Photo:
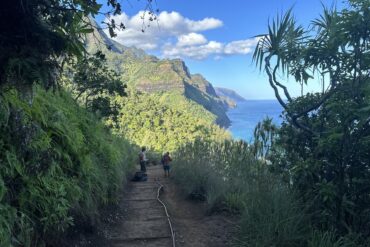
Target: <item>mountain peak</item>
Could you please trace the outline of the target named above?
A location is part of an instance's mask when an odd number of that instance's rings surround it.
[[[92,53],[100,50],[106,53],[110,51],[111,52],[122,54],[126,52],[130,53],[134,56],[139,58],[143,58],[148,56],[144,50],[133,47],[127,47],[110,38],[104,31],[96,21],[96,20],[90,17],[89,16],[89,20],[93,27],[94,31],[88,34],[85,41],[85,45],[87,48],[88,52]]]
[[[132,47],[127,47],[109,38],[96,22],[97,21],[91,21],[95,28],[93,33],[88,35],[85,43],[88,51],[93,53],[101,49],[105,54],[108,62],[121,76],[123,81],[125,81],[129,87],[146,93],[173,92],[194,102],[203,107],[216,116],[216,123],[225,127],[229,125],[230,121],[226,114],[226,108],[223,100],[218,97],[211,83],[206,80],[202,75],[198,74],[192,75],[189,70],[184,61],[180,59],[160,59],[154,56],[149,55],[142,50]]]

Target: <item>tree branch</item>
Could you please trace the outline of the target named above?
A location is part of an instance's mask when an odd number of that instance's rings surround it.
[[[292,100],[292,99],[286,87],[287,86],[285,86],[277,81],[276,76],[276,72],[278,68],[278,65],[275,65],[272,75],[273,77],[273,79],[276,85],[283,89],[285,95],[288,101],[291,102]]]
[[[265,69],[267,74],[269,78],[269,82],[271,87],[273,88],[275,95],[275,96],[279,102],[282,107],[288,112],[288,108],[286,104],[282,99],[279,93],[278,89],[275,84],[274,81],[272,73],[271,74],[270,60],[272,56],[270,55],[265,58]]]
[[[267,72],[269,78],[269,82],[274,91],[276,97],[280,104],[285,110],[290,118],[291,118],[293,125],[300,129],[301,129],[311,134],[312,135],[314,135],[314,133],[310,128],[299,122],[298,121],[297,117],[296,117],[293,115],[291,113],[287,105],[282,99],[279,93],[277,86],[275,85],[274,78],[273,74],[271,73],[270,60],[272,56],[270,55],[265,58],[265,66],[266,74]]]

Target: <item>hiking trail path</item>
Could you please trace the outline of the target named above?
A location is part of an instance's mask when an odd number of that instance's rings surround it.
[[[125,218],[121,225],[112,233],[109,239],[112,245],[116,247],[131,247],[144,246],[149,247],[172,246],[172,237],[168,221],[163,206],[157,201],[157,194],[159,186],[156,181],[157,179],[158,172],[156,168],[148,167],[147,171],[148,177],[148,181],[142,182],[129,182],[127,187],[123,195],[123,200],[121,204],[121,207],[124,211]]]
[[[205,203],[199,201],[195,202],[190,200],[184,195],[171,178],[164,178],[162,166],[147,166],[148,181],[142,182],[128,182],[117,211],[115,218],[112,222],[106,222],[107,227],[104,230],[105,239],[104,243],[98,246],[127,247],[173,247],[173,241],[168,219],[163,206],[157,199],[157,193],[160,185],[157,182],[164,186],[159,197],[165,204],[169,214],[173,229],[175,233],[175,241],[176,247],[213,247],[230,246],[232,233],[235,227],[233,222],[224,215],[207,215],[206,207]]]

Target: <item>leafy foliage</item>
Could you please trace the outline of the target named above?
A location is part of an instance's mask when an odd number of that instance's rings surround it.
[[[339,231],[347,232],[348,230],[361,232],[369,227],[368,224],[369,220],[366,215],[369,207],[369,171],[368,167],[369,161],[369,130],[367,121],[369,113],[366,109],[370,103],[366,96],[361,103],[352,98],[351,90],[348,88],[336,94],[321,108],[313,115],[305,119],[307,125],[322,132],[320,138],[313,137],[304,132],[298,131],[288,123],[284,123],[279,134],[278,145],[285,151],[283,156],[276,155],[276,165],[289,174],[294,183],[300,190],[307,203],[311,205],[314,212],[320,212],[316,216],[316,222],[327,227],[336,227]],[[296,105],[305,104],[311,99],[303,98],[296,101]]]
[[[108,125],[114,127],[115,132],[140,146],[146,146],[153,150],[158,152],[173,151],[186,143],[191,142],[198,138],[202,138],[205,140],[222,140],[230,137],[226,131],[214,124],[215,116],[199,105],[185,98],[182,94],[173,92],[163,93],[154,93],[150,94],[144,93],[140,93],[133,91],[126,97],[117,97],[116,102],[121,108],[120,112],[117,118],[117,125],[114,119],[107,120]]]
[[[1,15],[1,23],[0,33],[1,39],[0,52],[1,84],[16,84],[22,89],[30,85],[35,81],[39,81],[47,88],[51,87],[56,81],[53,75],[58,66],[57,59],[60,55],[73,56],[80,56],[84,50],[81,40],[84,34],[92,30],[83,20],[85,16],[97,14],[101,6],[95,1],[87,1],[83,0],[73,1],[48,1],[44,0],[20,1],[15,1],[8,1],[2,6]]]
[[[75,99],[80,102],[88,109],[103,117],[113,116],[118,114],[118,110],[116,106],[111,103],[111,98],[115,96],[124,96],[126,95],[125,91],[126,85],[119,79],[118,74],[107,66],[105,56],[102,52],[98,52],[91,56],[87,56],[71,68],[71,66],[65,69],[64,74],[65,74],[64,81],[65,87],[69,88],[72,93],[76,95]]]
[[[309,208],[313,223],[322,234],[320,238],[327,239],[328,246],[339,246],[341,237],[353,234],[359,236],[357,246],[368,243],[370,228],[369,223],[370,193],[369,174],[370,155],[369,151],[370,141],[370,90],[370,49],[370,1],[350,0],[347,8],[340,11],[324,8],[322,15],[312,22],[313,29],[305,30],[297,24],[289,10],[282,18],[278,18],[269,25],[269,33],[262,36],[254,54],[254,58],[258,66],[264,65],[270,84],[275,91],[275,95],[285,110],[285,120],[278,134],[278,138],[274,146],[275,152],[270,156],[275,168],[298,190],[305,203]],[[277,80],[276,74],[279,69],[300,83],[309,83],[308,79],[316,73],[323,78],[323,92],[307,94],[293,99],[290,95],[288,89],[283,83]],[[334,229],[334,237],[325,235],[325,233]],[[283,101],[283,95],[287,100]],[[328,83],[325,88],[326,79]]]
[[[274,142],[276,138],[278,132],[278,128],[274,123],[273,125],[272,118],[266,118],[257,124],[254,130],[254,136],[253,149],[254,155],[258,158],[260,158],[265,159],[269,157],[271,149],[274,145]]]
[[[86,52],[84,45],[86,34],[92,33],[95,27],[91,23],[89,18],[99,14],[105,14],[109,17],[122,13],[121,4],[116,0],[107,0],[102,2],[108,5],[104,9],[105,13],[101,12],[102,6],[101,1],[91,0],[30,0],[26,1],[18,0],[4,2],[0,11],[0,86],[5,87],[9,86],[18,88],[24,96],[32,97],[32,85],[36,82],[46,88],[54,87],[58,82],[56,79],[64,62],[76,59],[83,59]],[[104,24],[108,29],[111,36],[115,36],[115,30],[124,28],[124,23],[116,23],[113,19]],[[152,17],[150,21],[154,20],[155,12],[152,8],[151,1],[147,1],[146,14]]]
[[[109,203],[115,202],[126,172],[134,162],[132,155],[133,151],[131,145],[125,141],[112,136],[106,128],[92,115],[79,107],[68,94],[61,92],[46,92],[37,88],[32,106],[20,98],[16,90],[11,90],[0,96],[0,166],[0,246],[39,246],[45,241],[50,244],[56,244],[64,232],[72,225],[85,224],[96,224],[100,207]]]
[[[350,8],[340,11],[324,9],[322,16],[312,22],[314,32],[310,32],[297,25],[290,9],[283,17],[277,18],[269,25],[269,33],[262,36],[255,50],[253,58],[261,68],[263,64],[269,79],[270,85],[274,90],[277,98],[288,114],[288,120],[298,128],[316,135],[320,135],[299,119],[316,110],[338,91],[341,90],[340,86],[344,84],[351,84],[357,92],[352,96],[358,98],[361,94],[360,84],[369,80],[369,48],[370,36],[369,21],[370,17],[368,1],[349,1]],[[314,76],[314,72],[323,79],[323,89],[317,100],[306,106],[298,109],[288,107],[287,103],[283,100],[283,96],[287,98],[288,103],[292,102],[292,98],[287,87],[281,82],[277,80],[277,73],[279,69],[294,77],[296,81],[302,84],[308,83],[308,79]],[[325,89],[325,79],[330,81]]]

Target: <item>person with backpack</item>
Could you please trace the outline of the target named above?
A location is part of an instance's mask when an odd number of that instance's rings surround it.
[[[164,171],[164,175],[165,177],[169,177],[170,175],[170,163],[172,160],[169,154],[169,152],[166,152],[163,156],[161,162],[163,166]]]
[[[147,162],[146,155],[146,148],[144,147],[142,147],[141,152],[139,154],[139,158],[140,168],[141,172],[146,172],[146,160]]]

